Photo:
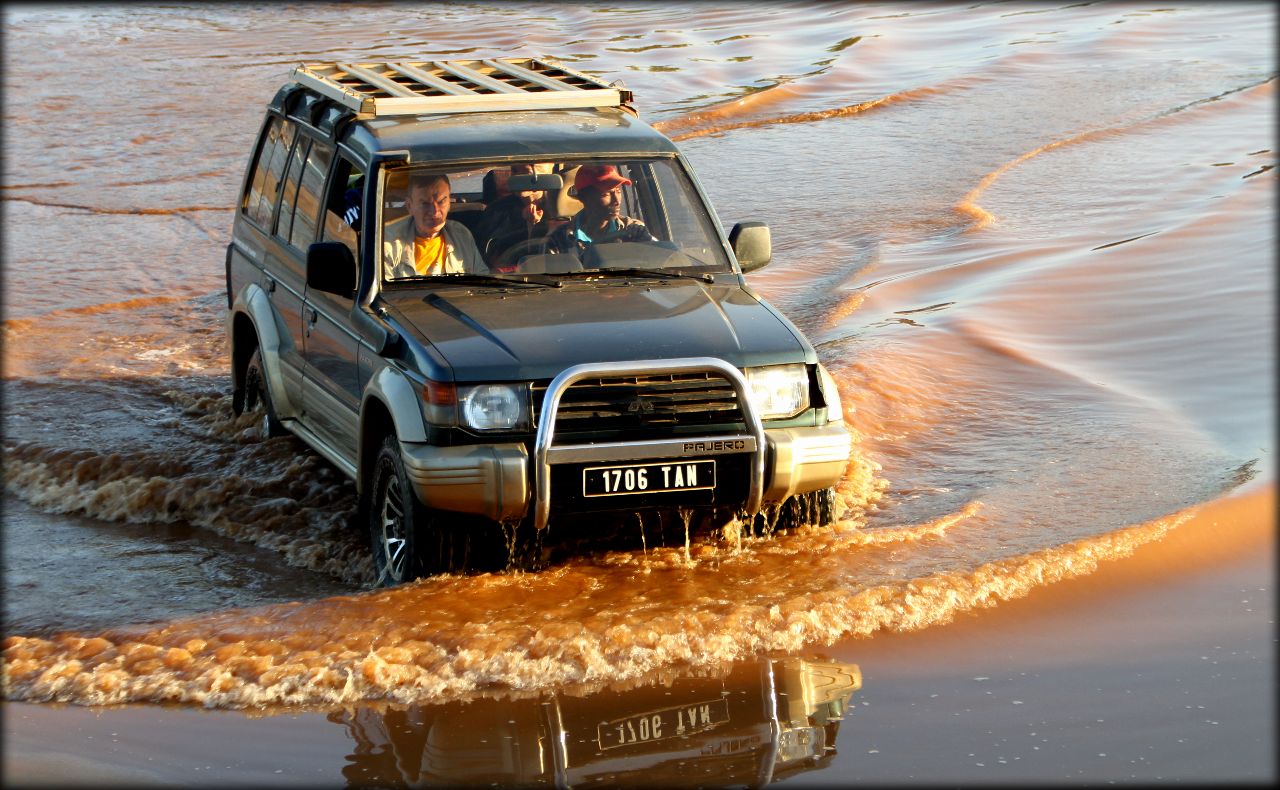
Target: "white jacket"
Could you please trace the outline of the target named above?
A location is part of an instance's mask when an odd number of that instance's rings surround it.
[[[415,228],[412,216],[407,216],[387,224],[383,230],[383,270],[385,279],[418,276],[414,261]],[[443,269],[430,271],[427,274],[486,274],[489,270],[484,262],[471,233],[466,227],[457,221],[446,220],[443,230],[446,248]]]

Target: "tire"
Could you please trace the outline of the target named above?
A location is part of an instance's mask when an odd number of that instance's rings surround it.
[[[367,517],[377,587],[396,586],[423,576],[441,573],[462,573],[478,568],[490,570],[494,551],[499,545],[490,532],[475,529],[476,518],[430,510],[419,500],[405,468],[397,438],[392,434],[384,439],[374,463]],[[473,535],[478,542],[474,549],[471,542]]]
[[[397,438],[392,434],[384,439],[374,463],[371,481],[368,517],[370,544],[376,577],[375,586],[390,587],[405,583],[423,575],[423,566],[418,553],[418,540],[426,531],[425,509],[417,499],[404,467]]]
[[[246,367],[245,374],[243,412],[250,413],[260,410],[262,414],[261,425],[264,438],[280,437],[288,433],[277,416],[271,399],[262,362],[260,348],[255,350]]]

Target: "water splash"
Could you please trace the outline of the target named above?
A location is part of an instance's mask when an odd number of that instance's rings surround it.
[[[1099,562],[1123,557],[1192,517],[1191,508],[1154,521],[962,571],[942,572],[907,581],[806,592],[733,603],[722,608],[637,610],[620,619],[592,615],[527,622],[516,620],[453,622],[419,603],[425,598],[447,600],[462,581],[442,578],[383,592],[233,612],[176,622],[158,629],[90,635],[68,634],[46,639],[11,636],[4,641],[3,689],[7,699],[102,704],[133,702],[179,702],[233,708],[272,705],[323,705],[382,699],[403,703],[438,701],[490,688],[528,689],[640,677],[658,666],[718,664],[769,651],[791,651],[884,630],[914,630],[949,622],[958,613],[1021,597],[1037,587],[1093,572]],[[975,508],[942,519],[896,531],[874,540],[928,540],[969,516]],[[489,603],[507,599],[530,583],[527,576],[491,576],[473,594]],[[552,572],[550,583],[581,580]],[[829,540],[867,543],[846,533]],[[721,565],[749,561],[741,557],[721,557]],[[393,615],[413,610],[412,619]]]

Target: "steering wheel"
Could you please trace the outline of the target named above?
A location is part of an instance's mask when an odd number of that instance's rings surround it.
[[[521,258],[528,255],[541,254],[545,252],[547,238],[535,238],[520,241],[503,251],[494,261],[493,268],[501,270],[517,266]]]

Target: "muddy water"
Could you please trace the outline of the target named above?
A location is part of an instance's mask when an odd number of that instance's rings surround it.
[[[44,7],[6,9],[4,233],[5,698],[82,704],[161,703],[272,711],[344,705],[334,721],[369,740],[375,726],[426,736],[440,712],[474,697],[518,700],[539,745],[556,741],[546,707],[565,694],[636,694],[605,705],[602,721],[666,706],[674,682],[721,684],[685,699],[779,698],[758,679],[795,675],[795,662],[841,639],[925,628],[1091,571],[1175,531],[1202,506],[1248,482],[1274,479],[1274,11],[1264,4],[1140,5],[621,6],[509,5],[478,7]],[[566,560],[542,574],[435,578],[390,591],[373,591],[350,483],[293,438],[263,440],[252,425],[230,417],[221,267],[242,170],[266,101],[296,61],[480,56],[497,53],[544,55],[628,84],[646,118],[681,142],[725,223],[762,218],[773,227],[775,261],[750,282],[808,333],[840,384],[855,443],[836,522],[754,540],[731,531],[665,546],[634,536],[630,545]],[[796,709],[793,731],[729,735],[704,747],[771,756],[812,753],[856,685],[849,683]],[[621,777],[625,763],[594,729],[599,763]]]

